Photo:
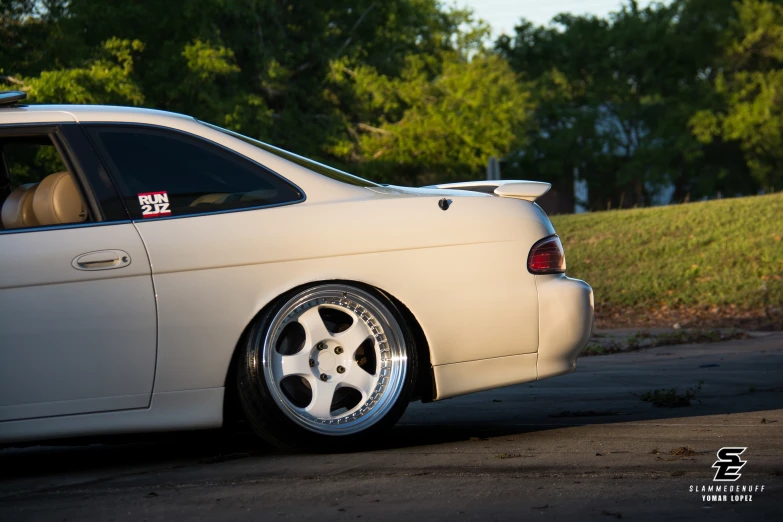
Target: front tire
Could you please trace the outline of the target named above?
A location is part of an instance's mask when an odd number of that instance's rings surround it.
[[[400,312],[390,299],[375,289],[347,283],[331,283],[317,285],[280,296],[253,324],[241,345],[237,368],[238,392],[243,411],[257,434],[278,447],[289,449],[328,451],[347,451],[364,446],[369,440],[394,424],[403,413],[409,402],[415,385],[418,363],[413,337]]]

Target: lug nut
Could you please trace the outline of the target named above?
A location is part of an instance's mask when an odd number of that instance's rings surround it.
[[[342,366],[337,366],[337,372],[341,374],[345,372],[345,368]]]
[[[343,348],[339,346],[336,346],[334,350],[335,354],[342,354],[343,352]]]
[[[327,375],[322,373],[321,375],[320,373],[320,378],[322,381],[326,381],[328,380],[328,376]]]
[[[315,366],[315,361],[313,359],[309,359],[309,365],[311,368]]]
[[[317,349],[319,350],[323,350],[327,347],[325,343],[321,342],[320,341],[317,345]]]

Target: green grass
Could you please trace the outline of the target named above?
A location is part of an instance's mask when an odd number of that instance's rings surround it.
[[[650,208],[621,210],[575,215],[553,216],[552,220],[565,248],[569,276],[585,279],[594,289],[598,316],[606,321],[613,317],[620,323],[647,323],[657,314],[665,319],[675,313],[702,317],[729,318],[744,315],[768,318],[781,315],[783,300],[783,193],[763,196],[737,198]]]

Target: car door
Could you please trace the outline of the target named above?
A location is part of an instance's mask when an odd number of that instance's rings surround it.
[[[144,240],[152,263],[158,310],[158,356],[155,393],[224,386],[228,359],[242,331],[254,313],[256,303],[243,301],[252,293],[237,295],[230,292],[230,282],[240,280],[236,270],[216,261],[216,254],[231,259],[231,249],[216,252],[215,235],[231,238],[237,226],[249,226],[246,220],[230,219],[255,214],[258,225],[276,230],[276,210],[305,200],[302,191],[270,170],[222,146],[186,132],[152,125],[95,123],[82,125],[115,183],[129,213]],[[233,248],[261,252],[270,248],[269,242],[259,241],[242,244],[234,243]],[[273,278],[273,269],[259,276]]]
[[[0,230],[0,431],[4,421],[147,407],[151,399],[156,359],[156,305],[147,250],[81,129],[76,123],[48,127],[0,126],[3,160],[0,169],[0,200],[3,226]]]

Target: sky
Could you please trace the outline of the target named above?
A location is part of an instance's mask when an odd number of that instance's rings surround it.
[[[618,10],[621,4],[621,0],[456,0],[456,4],[472,8],[477,15],[491,25],[495,36],[504,33],[511,35],[514,27],[523,16],[537,25],[546,25],[557,13],[568,12],[575,14],[583,14],[587,13],[602,17],[613,11]],[[644,7],[653,2],[649,0],[638,0],[639,7]],[[661,2],[668,4],[668,0]]]

